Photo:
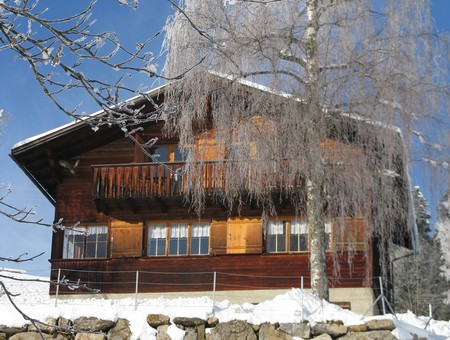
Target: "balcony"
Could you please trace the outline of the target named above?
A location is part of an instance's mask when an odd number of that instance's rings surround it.
[[[182,161],[178,163],[143,163],[96,165],[92,166],[93,170],[93,193],[94,199],[111,199],[142,198],[182,196],[185,192],[185,182],[181,171],[184,164]]]
[[[120,201],[134,202],[143,205],[155,200],[159,204],[167,204],[171,201],[181,201],[188,190],[188,186],[203,186],[204,192],[207,197],[223,189],[243,192],[266,191],[270,193],[278,193],[282,190],[287,191],[304,186],[304,182],[296,171],[289,170],[289,162],[286,162],[283,169],[274,170],[269,176],[261,172],[259,167],[251,162],[234,163],[221,161],[206,161],[197,165],[201,167],[197,173],[204,174],[188,181],[183,171],[184,162],[112,164],[100,165],[93,165],[93,197],[99,211],[105,211],[106,205],[116,204]],[[284,182],[284,176],[289,176],[289,185],[281,186]],[[270,178],[270,186],[264,186],[266,177]],[[247,174],[246,178],[242,179],[242,170]],[[235,176],[235,172],[240,172],[241,176]]]

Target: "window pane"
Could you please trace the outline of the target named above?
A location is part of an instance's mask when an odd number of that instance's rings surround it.
[[[163,145],[151,149],[151,154],[155,156],[158,161],[163,162],[168,162],[169,158],[169,149],[167,145]]]
[[[74,250],[72,259],[73,258],[83,258],[84,256],[84,240],[85,236],[83,235],[74,235]]]
[[[65,232],[64,239],[63,258],[73,258],[74,248],[74,236],[72,235],[68,235]]]
[[[178,147],[175,147],[174,154],[174,160],[175,162],[179,162],[184,161],[184,158]]]
[[[107,256],[107,252],[108,226],[95,226],[93,227],[81,227],[68,229],[64,231],[64,241],[63,258],[75,259],[76,258],[94,258],[101,257],[103,258]]]
[[[326,221],[325,224],[325,249],[327,252],[330,248],[330,244],[331,238],[330,240],[331,227],[331,223],[328,221]]]
[[[83,258],[84,256],[84,235],[80,234],[78,235],[71,235],[73,250],[71,254],[68,254],[68,258]]]
[[[162,256],[166,255],[166,224],[153,224],[148,226],[148,243],[147,256]]]
[[[305,221],[297,221],[293,220],[295,221],[291,221],[290,228],[290,252],[307,251],[308,249],[308,231],[307,226]]]
[[[191,249],[190,253],[193,255],[197,255],[201,254],[205,255],[209,253],[209,233],[210,223],[193,223],[191,227]]]
[[[267,252],[286,252],[286,227],[284,221],[269,221],[268,225],[267,242]]]
[[[200,245],[201,243],[200,238],[197,238],[191,237],[191,253],[192,255],[196,255],[200,254]]]
[[[166,255],[166,240],[165,238],[163,239],[158,239],[156,243],[156,255],[158,256],[162,256]]]
[[[188,224],[171,224],[169,228],[170,237],[169,248],[169,255],[187,255],[188,228]]]
[[[200,250],[200,254],[209,254],[209,238],[201,238]]]
[[[86,250],[86,257],[89,258],[95,258],[96,256],[96,235],[89,235],[88,237],[87,235]]]
[[[96,227],[92,227],[88,228],[88,236],[86,236],[86,258],[102,258],[106,257],[107,234],[107,230],[108,230],[106,226],[100,226]]]

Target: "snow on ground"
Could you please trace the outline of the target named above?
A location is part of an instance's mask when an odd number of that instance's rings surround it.
[[[13,299],[23,312],[36,319],[44,320],[48,317],[57,317],[61,316],[72,320],[81,316],[92,316],[105,319],[116,320],[121,317],[129,320],[134,339],[155,339],[156,331],[147,325],[146,318],[147,314],[154,313],[165,314],[172,319],[177,316],[184,317],[198,317],[206,319],[210,316],[214,315],[222,322],[238,319],[247,321],[254,324],[260,324],[264,322],[299,322],[306,320],[313,324],[317,322],[329,320],[341,320],[346,325],[360,324],[369,319],[318,299],[311,295],[298,289],[294,289],[271,300],[256,305],[248,303],[240,305],[232,304],[226,300],[213,302],[212,297],[186,298],[164,299],[166,298],[139,299],[137,305],[133,296],[121,299],[60,299],[56,301],[48,295],[48,283],[40,283],[33,280],[47,281],[47,278],[28,275],[24,272],[0,270],[0,279],[11,293],[21,293]],[[411,332],[424,338],[439,340],[450,339],[450,322],[431,320],[426,317],[418,317],[411,313],[397,314],[397,318],[392,315],[386,315],[378,318],[392,318],[398,328],[392,333],[398,338],[403,340],[412,339]],[[11,326],[23,326],[27,321],[14,308],[0,288],[0,324]],[[172,324],[167,333],[174,339],[183,339],[185,333]],[[8,279],[1,276],[11,276],[21,281]]]

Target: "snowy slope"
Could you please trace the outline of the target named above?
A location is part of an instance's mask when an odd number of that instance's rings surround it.
[[[130,321],[133,338],[150,339],[155,339],[155,331],[146,324],[146,316],[150,313],[158,313],[167,315],[172,319],[177,316],[188,317],[199,317],[205,319],[214,314],[222,322],[237,319],[245,320],[254,324],[259,324],[265,322],[300,322],[307,319],[310,323],[329,320],[342,320],[346,325],[359,324],[369,319],[318,299],[309,294],[298,289],[294,289],[269,301],[263,302],[257,305],[249,304],[238,305],[232,304],[227,301],[216,301],[213,310],[211,297],[166,299],[162,298],[152,299],[139,299],[136,309],[134,297],[113,300],[97,299],[69,300],[58,300],[55,307],[55,299],[48,296],[48,283],[37,282],[33,280],[47,281],[45,278],[28,275],[23,272],[2,270],[0,276],[10,276],[23,281],[18,281],[1,277],[0,279],[11,293],[21,293],[12,299],[27,315],[44,321],[46,317],[56,317],[61,316],[72,319],[82,316],[94,316],[99,318],[115,320],[119,318],[126,318]],[[427,326],[428,318],[415,316],[411,313],[397,315],[398,319],[391,315],[383,316],[383,318],[393,318],[398,328],[393,333],[400,339],[412,339],[410,333],[414,333],[422,337],[439,340],[450,339],[450,322],[431,320]],[[0,289],[0,324],[11,326],[21,326],[26,323],[22,316],[16,311]],[[183,339],[184,332],[174,326],[170,326],[169,332],[173,339]]]

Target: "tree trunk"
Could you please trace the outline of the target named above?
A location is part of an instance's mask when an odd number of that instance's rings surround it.
[[[319,22],[318,11],[318,0],[307,0],[306,7],[308,20],[307,33],[306,69],[308,82],[306,86],[307,114],[308,119],[307,124],[308,157],[307,190],[307,220],[309,227],[311,241],[310,248],[311,284],[312,293],[322,299],[328,300],[329,296],[326,270],[324,210],[325,203],[324,194],[324,185],[325,175],[320,151],[321,131],[324,127],[325,123],[320,104],[319,95],[319,73],[317,51],[317,38]]]

